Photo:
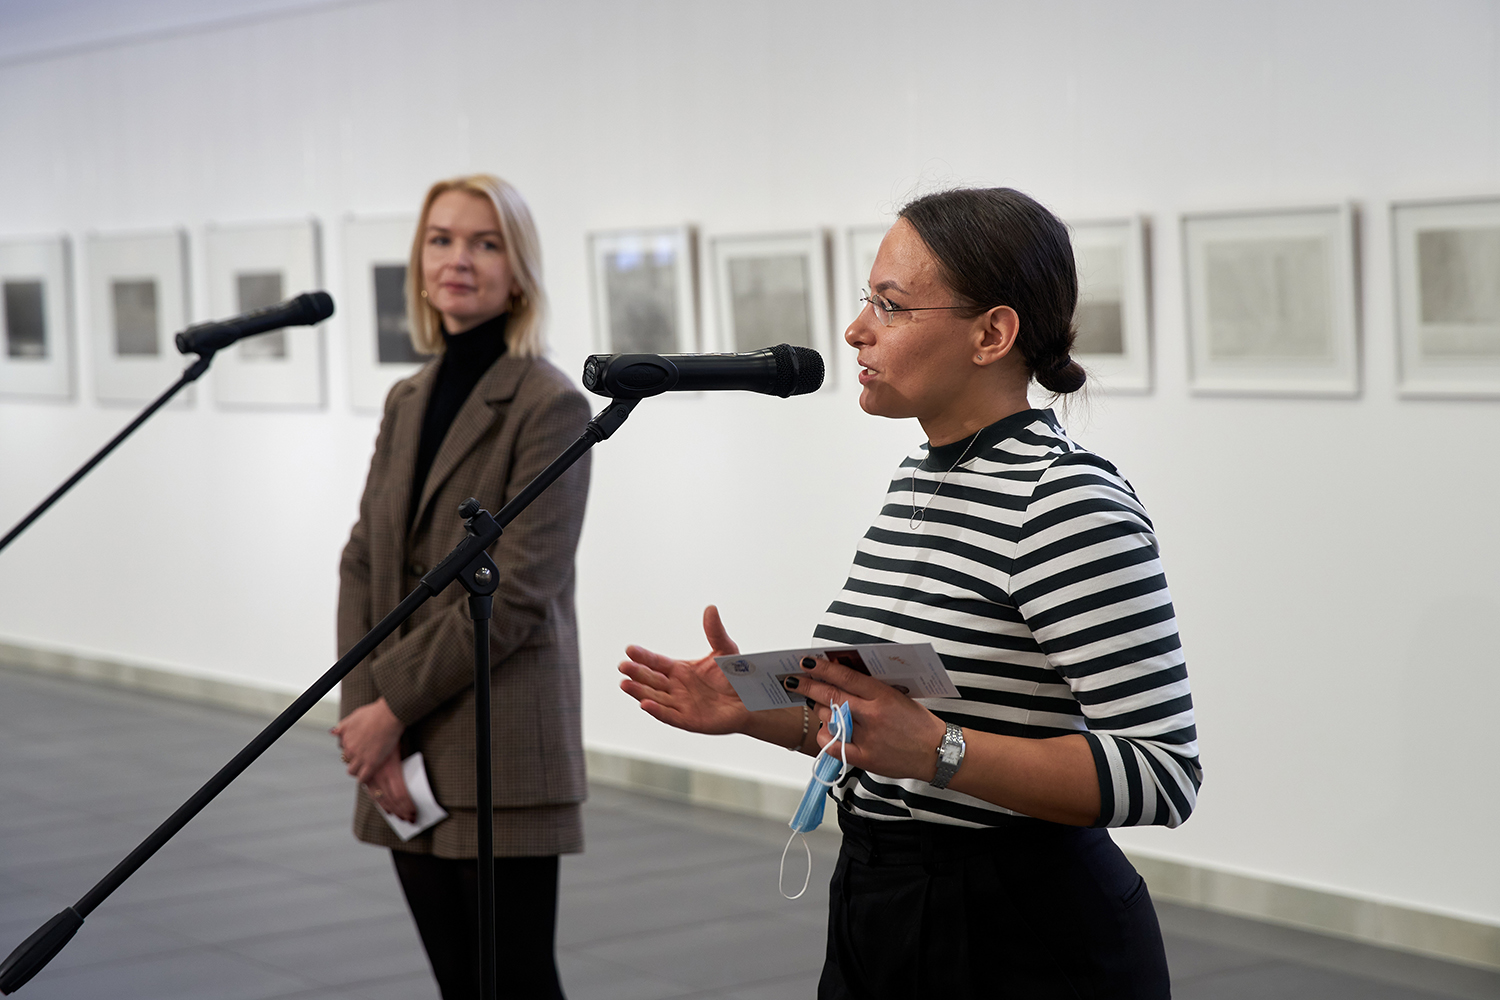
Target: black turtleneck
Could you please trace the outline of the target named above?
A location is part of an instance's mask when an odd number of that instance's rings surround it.
[[[445,347],[424,416],[412,481],[407,527],[410,531],[425,484],[438,451],[453,421],[483,375],[506,351],[505,331],[509,314],[504,313],[461,334],[442,333]]]

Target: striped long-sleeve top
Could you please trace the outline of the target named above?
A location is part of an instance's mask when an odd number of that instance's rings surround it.
[[[869,642],[932,642],[953,679],[961,699],[924,699],[922,703],[944,720],[974,730],[1035,739],[1082,732],[1091,747],[1102,797],[1097,826],[1178,825],[1191,813],[1201,779],[1192,706],[1183,652],[1151,522],[1129,483],[1106,461],[1071,442],[1050,410],[1030,410],[1007,417],[963,441],[930,449],[924,444],[901,462],[878,518],[860,543],[846,584],[815,630],[815,639],[830,644]],[[874,819],[916,819],[954,825],[989,826],[1011,810],[916,779],[893,779],[853,769],[832,793],[848,808]]]

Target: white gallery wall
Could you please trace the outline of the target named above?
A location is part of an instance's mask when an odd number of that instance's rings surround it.
[[[0,237],[65,233],[75,241],[76,399],[57,403],[0,401],[0,530],[12,524],[129,418],[131,408],[95,403],[89,359],[91,324],[76,251],[86,233],[187,227],[194,319],[204,316],[206,225],[320,218],[327,287],[342,289],[341,218],[413,210],[431,180],[486,169],[511,179],[532,203],[545,245],[554,362],[575,375],[592,347],[586,232],[682,222],[727,235],[879,223],[909,194],[952,183],[1016,185],[1070,218],[1150,217],[1155,390],[1143,396],[1095,396],[1066,417],[1075,437],[1120,465],[1153,513],[1178,610],[1197,705],[1206,780],[1198,812],[1183,829],[1120,832],[1125,845],[1185,862],[1500,924],[1493,722],[1500,695],[1494,624],[1500,617],[1500,402],[1397,398],[1390,201],[1500,193],[1500,10],[1494,2],[985,3],[384,1],[323,4],[155,2],[133,21],[113,5],[78,3],[72,21],[38,1],[5,5],[0,21]],[[338,315],[327,325],[328,408],[312,412],[231,412],[214,407],[211,373],[193,405],[165,410],[0,558],[0,639],[290,690],[306,686],[333,661],[338,555],[354,517],[377,422],[349,405],[346,332]],[[794,400],[727,394],[650,400],[600,449],[579,564],[588,743],[615,752],[800,785],[809,762],[773,747],[676,733],[652,721],[617,689],[615,666],[627,642],[698,655],[702,605],[716,601],[745,649],[800,645],[835,591],[894,466],[921,429],[861,414],[848,353],[837,354],[824,392]],[[1353,400],[1198,397],[1188,391],[1179,213],[1338,203],[1358,205],[1363,392]],[[834,289],[841,329],[854,296],[840,255]]]

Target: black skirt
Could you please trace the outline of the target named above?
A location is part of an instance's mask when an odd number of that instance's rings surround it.
[[[831,882],[827,955],[818,993],[820,1000],[872,1000],[929,996],[952,1000],[1004,997],[1085,1000],[1092,998],[1169,998],[1170,982],[1160,929],[1145,883],[1105,831],[1013,817],[997,828],[973,829],[908,820],[870,821],[838,809],[844,844]]]

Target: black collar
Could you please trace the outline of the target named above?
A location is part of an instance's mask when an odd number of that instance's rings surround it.
[[[1040,419],[1055,427],[1055,419],[1050,409],[1028,409],[1007,416],[965,438],[940,446],[929,446],[928,454],[918,466],[925,471],[948,471],[967,453],[967,457],[972,457],[1003,440],[1017,435],[1021,430]]]

